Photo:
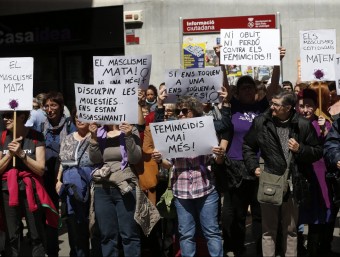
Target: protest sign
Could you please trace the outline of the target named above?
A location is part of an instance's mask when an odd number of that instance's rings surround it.
[[[212,154],[212,147],[218,146],[218,144],[212,116],[203,116],[205,117],[192,118],[162,122],[150,123],[151,132],[155,147],[162,155],[165,158],[170,158],[193,157],[201,155]]]
[[[30,57],[18,57],[14,58],[0,58],[0,89],[1,93],[0,110],[32,110],[33,92],[33,64],[34,60]]]
[[[334,57],[334,63],[335,73],[335,77],[336,87],[337,95],[340,95],[340,54],[335,54]]]
[[[169,103],[175,103],[178,97],[185,95],[188,96],[192,96],[196,98],[201,102],[218,102],[218,91],[220,91],[223,84],[223,73],[220,67],[216,67],[212,68],[207,68],[185,69],[175,69],[167,70],[165,76],[165,83],[167,90],[168,97],[165,101]]]
[[[124,121],[135,125],[138,121],[138,89],[133,85],[93,85],[79,84],[75,83],[75,90],[76,104],[78,119],[83,122],[95,122],[99,124],[119,124]]]
[[[151,68],[151,55],[147,55],[143,56],[93,56],[94,78],[94,84],[103,85],[133,85],[138,86],[142,89],[146,89],[149,85],[150,76]]]
[[[278,29],[221,29],[221,46],[220,60],[222,64],[231,65],[248,65],[252,66],[265,65],[280,65],[280,57],[279,53],[280,41],[280,34]]]
[[[325,30],[314,30],[300,31],[300,50],[301,72],[301,81],[326,80],[334,80],[334,54],[336,54],[336,33],[335,29],[327,29]]]

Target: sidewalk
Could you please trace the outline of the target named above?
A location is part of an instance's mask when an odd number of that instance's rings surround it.
[[[243,257],[254,257],[256,256],[256,252],[255,243],[252,239],[251,230],[251,216],[247,216],[247,224],[246,241],[245,246],[246,244],[247,250],[246,255]],[[337,218],[335,228],[333,233],[334,237],[332,243],[332,251],[337,254],[334,256],[338,256],[340,257],[340,230],[339,226],[340,222],[340,213],[339,211]],[[305,225],[304,233],[305,237],[305,246],[307,242],[308,227],[309,226]],[[227,257],[234,257],[233,253],[227,253]],[[321,255],[323,256],[318,256],[321,257],[329,257],[325,255]]]
[[[70,252],[68,241],[68,236],[67,231],[66,224],[63,225],[59,232],[59,244],[60,248],[59,255],[60,257],[69,256],[69,250]],[[251,237],[251,216],[248,216],[247,221],[246,243],[247,251],[245,257],[252,257],[256,256],[255,244]],[[339,226],[340,216],[340,211],[337,218],[334,234],[334,238],[332,244],[332,251],[339,254],[335,256],[340,256],[340,230]],[[30,246],[28,245],[28,241],[24,238],[22,253],[20,256],[30,256]],[[304,235],[307,236],[308,230],[308,226],[305,227]],[[228,253],[226,256],[231,257],[235,256],[231,253]],[[24,233],[25,237],[27,230],[25,226]],[[329,257],[327,256],[319,256],[322,257]]]

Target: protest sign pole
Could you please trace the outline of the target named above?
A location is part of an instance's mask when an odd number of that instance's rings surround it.
[[[13,141],[17,140],[16,139],[16,133],[17,125],[16,127],[17,114],[15,109],[14,108],[13,119],[13,126],[14,124],[13,131]],[[15,169],[16,163],[16,158],[14,154],[13,159],[13,166]]]
[[[322,101],[321,90],[321,86],[320,82],[318,86],[319,96],[319,116],[321,116],[323,114],[322,109]]]

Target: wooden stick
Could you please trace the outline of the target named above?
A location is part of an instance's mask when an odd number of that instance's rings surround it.
[[[321,87],[321,83],[319,83],[319,89],[318,87],[319,91],[319,116],[321,116],[323,114],[322,109],[322,102]]]
[[[16,126],[17,114],[15,110],[14,109],[13,122],[14,123],[13,126],[14,124],[13,131],[13,140],[17,139],[16,138],[16,128],[17,130]],[[13,167],[17,166],[16,165],[16,158],[17,157],[13,156]]]

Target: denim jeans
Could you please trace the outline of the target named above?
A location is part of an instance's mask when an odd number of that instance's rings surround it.
[[[178,226],[180,238],[179,238],[182,257],[191,257],[195,256],[196,250],[195,233],[196,235],[196,220],[199,220],[203,234],[207,242],[208,250],[211,257],[223,257],[223,251],[221,233],[218,222],[218,205],[219,197],[217,191],[215,190],[211,193],[203,197],[195,199],[185,199],[175,198],[175,205],[177,210],[178,220]]]
[[[97,224],[98,222],[99,231],[101,238],[102,257],[110,256],[115,257],[119,255],[119,235],[121,238],[124,252],[124,256],[132,256],[137,257],[141,255],[140,229],[134,218],[136,203],[136,191],[135,189],[123,195],[120,192],[118,188],[107,187],[107,188],[96,187],[94,195],[94,204],[96,219]]]

